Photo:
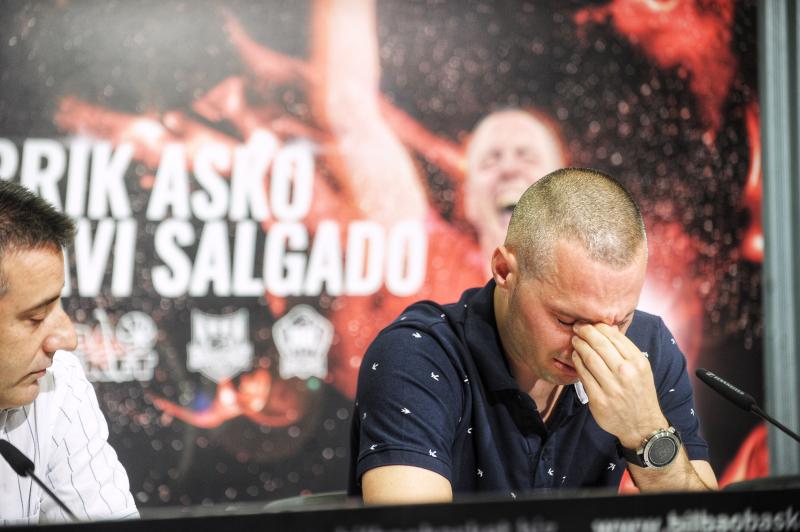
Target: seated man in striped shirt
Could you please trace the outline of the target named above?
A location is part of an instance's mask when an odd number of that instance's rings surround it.
[[[76,358],[66,351],[76,347],[76,335],[73,325],[61,306],[60,296],[64,281],[63,249],[74,235],[74,224],[45,201],[18,185],[0,179],[0,439],[7,440],[33,461],[36,475],[54,492],[79,519],[118,519],[138,516],[125,470],[107,441],[108,429],[93,389]],[[69,517],[28,477],[19,477],[4,460],[0,459],[0,525],[66,521]]]

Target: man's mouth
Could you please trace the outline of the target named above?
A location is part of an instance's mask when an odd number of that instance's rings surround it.
[[[577,373],[574,366],[570,363],[568,363],[559,359],[555,358],[554,363],[558,368],[564,371],[571,373]]]
[[[507,227],[510,222],[511,217],[514,209],[516,205],[516,202],[508,202],[510,203],[499,204],[496,208],[497,215],[500,220],[502,220],[504,227]]]
[[[32,376],[36,376],[38,379],[46,374],[47,367],[32,371],[27,375]]]

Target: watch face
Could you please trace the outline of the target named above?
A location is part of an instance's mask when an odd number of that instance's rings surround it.
[[[648,444],[645,450],[645,457],[646,461],[650,467],[658,468],[667,466],[674,460],[678,453],[680,443],[677,437],[665,431],[656,435],[652,439]]]

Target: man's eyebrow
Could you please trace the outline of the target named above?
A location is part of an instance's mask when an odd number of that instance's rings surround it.
[[[594,320],[590,320],[586,318],[572,314],[573,313],[564,310],[557,307],[552,307],[552,311],[556,314],[560,315],[567,318],[572,319],[576,321],[582,321],[588,323],[594,323]],[[632,310],[620,320],[613,325],[619,325],[629,320],[634,314],[635,310]]]
[[[52,297],[46,299],[35,304],[20,312],[21,315],[31,313],[35,311],[48,306],[61,297],[60,293]]]
[[[553,306],[551,308],[552,312],[558,315],[577,321],[591,321],[581,317],[573,314],[560,308]]]

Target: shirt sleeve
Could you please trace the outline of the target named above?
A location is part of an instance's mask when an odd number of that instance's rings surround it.
[[[50,487],[79,518],[88,520],[133,518],[139,515],[129,488],[128,477],[114,450],[108,443],[108,429],[106,421],[100,409],[94,389],[87,379],[78,361],[70,356],[64,370],[56,375],[56,387],[64,386],[64,393],[56,418],[56,425],[52,438],[53,452],[47,467],[46,480]],[[56,503],[45,497],[41,507],[41,520],[48,522],[63,522],[69,519]]]
[[[693,400],[693,393],[687,371],[686,360],[673,336],[664,323],[659,318],[658,337],[658,343],[659,355],[657,361],[657,365],[653,368],[658,397],[663,413],[668,420],[679,432],[685,449],[690,460],[709,460],[708,445],[699,433],[699,422]]]
[[[388,465],[409,465],[431,470],[452,481],[452,448],[456,431],[463,411],[463,392],[457,371],[442,345],[429,333],[411,326],[390,328],[381,333],[367,351],[360,370],[355,412],[357,419],[358,455],[356,461],[356,479],[359,484],[362,474],[372,468]]]

